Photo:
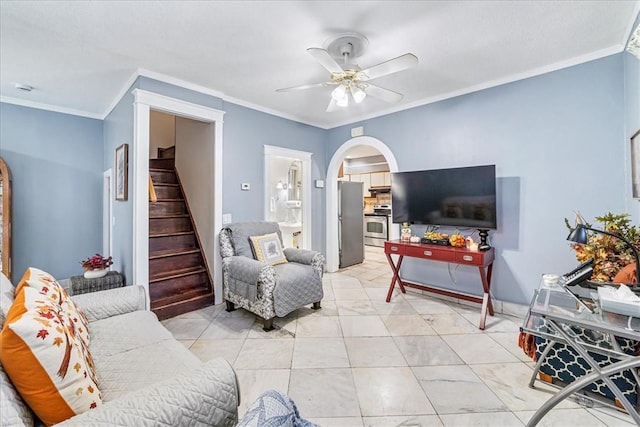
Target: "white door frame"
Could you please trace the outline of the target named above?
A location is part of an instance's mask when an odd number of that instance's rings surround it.
[[[113,182],[113,172],[111,167],[103,172],[103,256],[106,257],[112,256],[113,244],[113,193],[114,189]]]
[[[150,109],[156,110],[182,117],[214,124],[214,181],[212,185],[214,193],[214,230],[222,229],[222,164],[223,142],[223,111],[135,88],[132,92],[134,97],[133,187],[133,283],[144,286],[147,293],[147,308],[149,309],[150,301],[149,297],[148,241],[149,237],[148,228],[149,219],[148,198],[150,112]],[[218,239],[220,232],[216,231],[214,261],[214,282],[215,304],[222,302],[222,285],[221,262]]]
[[[264,194],[265,202],[263,218],[267,219],[270,207],[269,188],[268,190],[270,167],[269,161],[270,157],[280,157],[289,158],[293,160],[298,160],[302,162],[302,228],[303,244],[301,248],[311,250],[312,246],[312,212],[311,205],[312,201],[311,170],[311,159],[312,153],[303,151],[268,145],[264,145]]]
[[[333,272],[337,271],[339,266],[338,215],[338,173],[344,159],[348,150],[354,147],[362,145],[372,147],[378,150],[385,158],[389,166],[390,172],[398,172],[398,165],[395,157],[389,148],[381,141],[375,138],[367,136],[360,136],[347,141],[336,150],[329,164],[326,179],[327,183],[326,200],[326,241],[327,263],[326,268],[328,272]],[[390,227],[390,239],[395,239],[399,238],[399,228],[396,224]]]

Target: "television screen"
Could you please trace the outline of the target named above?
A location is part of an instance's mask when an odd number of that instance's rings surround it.
[[[391,180],[393,223],[409,222],[415,224],[423,224],[453,227],[468,227],[482,229],[497,229],[496,208],[496,184],[495,165],[417,171],[392,173]]]

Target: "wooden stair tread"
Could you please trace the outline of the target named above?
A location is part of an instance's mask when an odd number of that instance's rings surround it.
[[[149,170],[151,172],[165,172],[169,171],[170,172],[174,172],[174,168],[168,169],[162,168],[150,167]]]
[[[212,297],[213,293],[212,289],[207,288],[203,287],[204,288],[198,289],[190,290],[186,292],[174,295],[167,297],[161,298],[151,302],[151,308],[152,310],[174,305],[178,305],[187,303],[193,300],[208,297]]]
[[[188,214],[168,213],[164,213],[162,214],[158,214],[151,216],[150,215],[150,219],[161,219],[180,218],[188,218],[189,216]]]
[[[161,199],[163,198],[157,198],[156,202],[152,202],[154,203],[161,202],[184,202],[184,199],[182,198],[167,198]]]
[[[173,232],[168,233],[150,234],[149,236],[150,238],[157,237],[167,237],[185,235],[194,234],[194,230],[189,230],[191,231]]]
[[[154,186],[159,187],[159,186],[168,187],[179,187],[179,184],[175,183],[169,183],[157,182],[153,182]]]
[[[149,253],[149,259],[156,259],[165,258],[173,256],[194,253],[200,253],[200,248],[189,247],[187,248],[175,248],[164,250],[156,251]]]
[[[149,277],[149,281],[150,283],[172,279],[186,276],[194,274],[198,274],[206,271],[205,267],[200,265],[200,266],[191,267],[182,269],[174,270],[165,272],[155,275]]]

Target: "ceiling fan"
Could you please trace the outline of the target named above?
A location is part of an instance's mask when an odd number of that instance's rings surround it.
[[[356,33],[346,33],[337,36],[327,43],[327,49],[317,48],[308,48],[307,52],[312,56],[325,68],[331,73],[329,81],[285,88],[277,89],[278,92],[301,90],[330,86],[336,86],[331,95],[331,99],[327,108],[327,112],[335,111],[339,107],[348,107],[350,95],[356,103],[362,102],[368,95],[390,103],[397,103],[403,98],[403,94],[372,84],[371,80],[407,69],[418,64],[418,59],[415,55],[408,53],[365,69],[363,70],[351,61],[355,58],[361,56],[368,45],[368,40],[363,35]],[[342,59],[343,65],[339,64],[336,59]]]

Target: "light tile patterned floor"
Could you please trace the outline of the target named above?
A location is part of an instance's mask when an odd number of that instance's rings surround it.
[[[549,392],[527,387],[533,364],[516,344],[521,319],[498,314],[489,320],[485,332],[478,329],[479,307],[458,304],[427,295],[394,293],[391,303],[384,302],[391,277],[391,272],[381,248],[367,247],[365,263],[324,276],[325,295],[321,310],[300,309],[284,318],[275,320],[276,330],[265,333],[253,314],[240,309],[228,314],[222,304],[163,321],[164,325],[196,355],[204,361],[221,356],[233,365],[239,379],[242,401],[239,411],[241,416],[260,393],[268,389],[284,391],[295,400],[302,416],[325,427],[405,426],[523,426],[550,396]],[[567,399],[543,419],[539,426],[621,426],[634,425],[627,415],[605,408],[586,408]]]

